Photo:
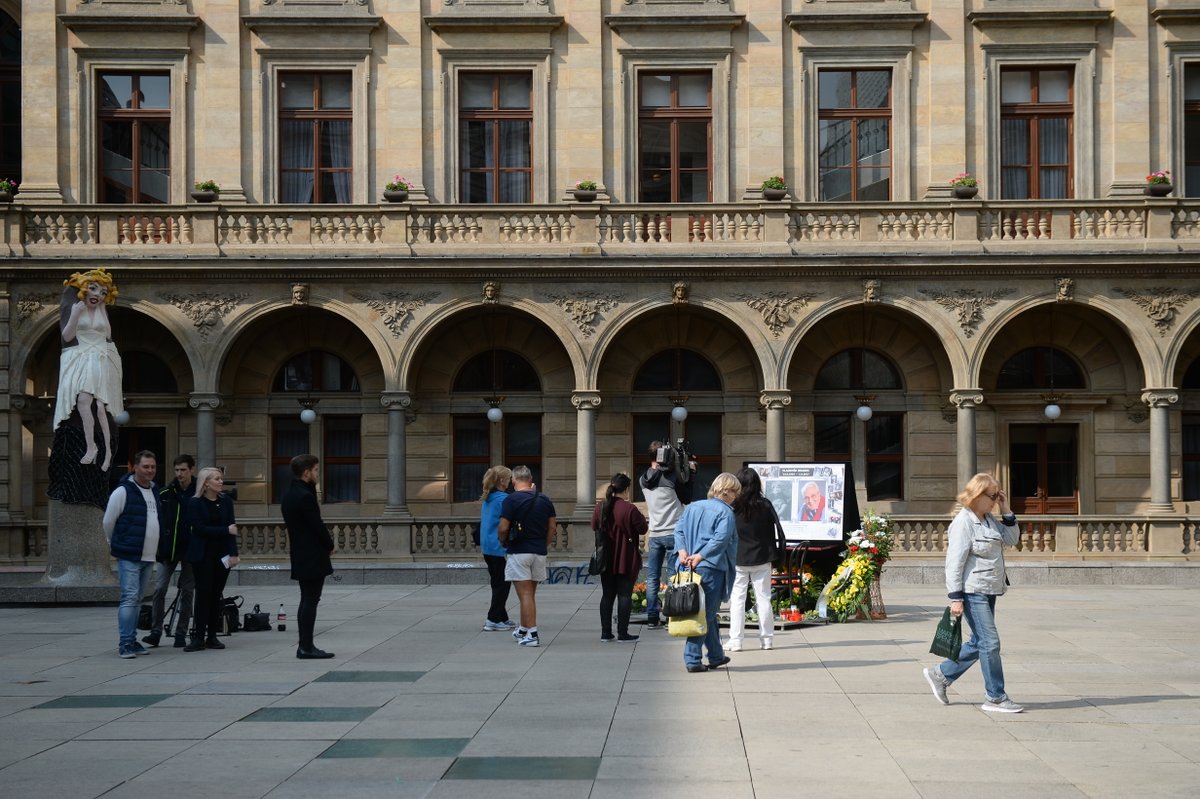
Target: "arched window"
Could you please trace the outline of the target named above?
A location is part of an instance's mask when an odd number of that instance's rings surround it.
[[[866,469],[864,481],[868,501],[904,499],[904,470],[905,414],[895,412],[876,412],[864,425],[857,422],[851,407],[843,411],[814,413],[814,454],[818,461],[852,462],[860,452]],[[837,353],[828,359],[818,371],[814,386],[815,391],[868,391],[901,390],[903,385],[899,371],[887,357],[880,353],[863,348],[850,348]]]
[[[21,29],[8,13],[0,12],[0,178],[8,178],[21,183]]]
[[[522,355],[506,350],[494,349],[478,353],[463,364],[455,378],[453,385],[453,392],[485,392],[494,390],[515,391],[541,391],[540,379],[535,369]]]
[[[719,373],[712,363],[702,355],[694,351],[680,348],[662,350],[645,361],[634,378],[633,391],[722,391],[722,383]]]
[[[1183,412],[1182,417],[1182,455],[1183,477],[1181,489],[1181,499],[1188,501],[1200,500],[1200,413]],[[1200,357],[1196,357],[1189,366],[1182,379],[1180,388],[1187,391],[1200,391]]]
[[[360,390],[359,381],[350,364],[335,354],[317,350],[311,350],[295,356],[286,363],[276,376],[271,390],[279,392],[339,392],[356,392]]]
[[[178,388],[176,378],[165,362],[156,355],[146,352],[128,350],[121,353],[122,367],[122,390],[124,394],[139,393],[178,393]]]
[[[1063,352],[1049,347],[1032,347],[1021,351],[1009,358],[1000,369],[996,385],[997,390],[1048,390],[1052,384],[1055,389],[1084,389],[1086,385],[1081,371],[1073,359]]]
[[[818,373],[814,386],[814,390],[838,390],[867,389],[882,390],[903,388],[899,372],[889,359],[879,353],[861,348],[852,348],[837,353],[824,363]]]
[[[1200,390],[1200,357],[1196,357],[1192,362],[1185,373],[1180,388],[1187,390]]]

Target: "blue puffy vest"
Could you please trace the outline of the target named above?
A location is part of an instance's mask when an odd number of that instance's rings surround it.
[[[148,513],[147,505],[141,490],[130,475],[122,479],[120,485],[126,492],[126,499],[123,512],[116,521],[110,543],[110,551],[114,558],[138,561],[142,559]],[[150,490],[155,498],[156,510],[161,521],[161,506],[155,486],[152,484]]]

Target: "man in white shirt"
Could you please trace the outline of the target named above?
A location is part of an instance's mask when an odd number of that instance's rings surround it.
[[[155,453],[144,450],[135,454],[133,472],[125,476],[110,496],[103,519],[103,529],[109,540],[111,554],[116,558],[120,585],[120,600],[118,612],[119,657],[132,658],[149,651],[136,640],[136,627],[140,602],[145,595],[154,570],[159,536],[160,503],[158,490],[154,482],[157,465]]]

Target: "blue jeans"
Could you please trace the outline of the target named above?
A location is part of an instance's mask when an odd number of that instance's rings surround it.
[[[724,594],[726,575],[724,570],[715,570],[701,566],[696,569],[701,578],[701,584],[704,595],[707,626],[706,635],[686,638],[684,653],[684,662],[686,666],[702,665],[702,647],[707,650],[709,664],[718,662],[724,658],[725,654],[720,641],[720,633],[717,617]]]
[[[136,628],[140,604],[147,591],[156,564],[153,562],[128,560],[117,558],[117,567],[120,589],[118,617],[119,643],[133,645],[136,641]]]
[[[1000,652],[1000,641],[994,618],[996,596],[967,593],[964,600],[964,613],[971,630],[970,638],[962,644],[958,663],[946,659],[938,668],[947,681],[952,682],[962,676],[976,661],[980,661],[987,698],[997,702],[1007,698]]]
[[[660,614],[659,587],[663,581],[663,568],[665,560],[667,566],[666,575],[675,573],[678,554],[674,547],[674,536],[666,536],[648,537],[647,542],[646,583],[647,615],[648,621],[657,621]]]

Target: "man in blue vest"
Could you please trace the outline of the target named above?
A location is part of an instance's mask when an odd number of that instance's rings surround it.
[[[110,496],[103,519],[103,528],[110,543],[110,552],[116,558],[120,585],[120,600],[118,612],[119,657],[132,658],[149,651],[136,640],[136,627],[140,602],[146,593],[155,565],[160,526],[160,499],[154,480],[158,463],[153,452],[143,450],[135,454],[133,472],[125,476]]]

